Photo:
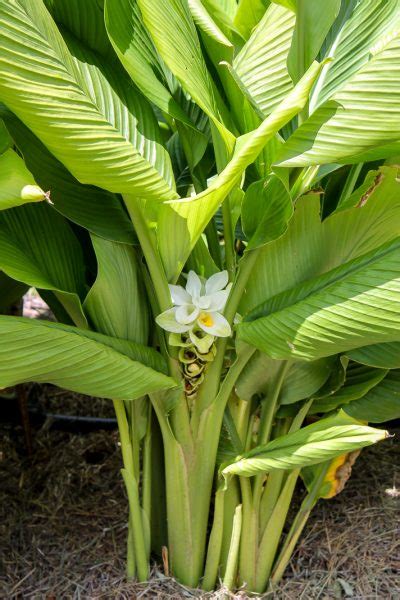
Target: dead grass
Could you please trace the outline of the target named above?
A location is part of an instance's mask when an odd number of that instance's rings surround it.
[[[45,424],[34,436],[34,455],[29,459],[25,456],[21,432],[2,425],[0,472],[0,597],[8,600],[25,599],[139,599],[223,598],[223,591],[210,595],[183,588],[154,568],[151,581],[145,584],[125,583],[124,564],[126,533],[126,504],[119,474],[120,460],[116,431],[101,431],[80,435],[52,430]],[[400,557],[399,498],[387,491],[400,484],[399,461],[399,444],[390,440],[364,451],[354,467],[352,478],[342,494],[332,500],[320,503],[312,516],[281,586],[270,598],[285,600],[325,600],[339,598],[400,600]],[[90,414],[91,400],[85,398],[86,414]],[[52,405],[51,398],[45,402],[46,409]],[[239,593],[236,598],[249,597]]]

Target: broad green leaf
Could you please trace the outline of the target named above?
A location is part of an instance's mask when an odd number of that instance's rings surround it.
[[[11,148],[0,155],[0,211],[31,202],[39,202],[45,200],[46,196],[42,189],[36,183],[31,173],[27,168],[22,158],[17,155]]]
[[[333,363],[332,357],[309,362],[301,361],[293,361],[289,366],[282,385],[279,397],[279,404],[284,405],[294,403],[307,398],[319,390],[329,377]],[[282,361],[273,360],[261,352],[256,352],[242,372],[236,383],[236,392],[241,399],[249,401],[253,395],[258,394],[265,396],[267,403],[269,397],[273,392],[277,376],[282,366]]]
[[[250,278],[238,313],[243,315],[266,300],[307,280],[313,278],[373,249],[396,237],[400,229],[400,183],[397,179],[397,167],[382,167],[380,171],[382,176],[366,202],[352,208],[331,215],[321,223],[319,196],[312,193],[297,200],[295,213],[289,224],[288,231],[280,238],[262,249],[254,268],[258,276]]]
[[[379,344],[374,344],[353,350],[347,353],[347,356],[353,360],[360,363],[371,366],[386,369],[396,369],[400,368],[400,341],[396,342]]]
[[[199,39],[186,0],[161,0],[157,4],[150,0],[138,0],[144,22],[160,55],[166,64],[192,98],[210,118],[218,129],[228,148],[232,149],[235,138],[223,123],[216,97],[216,91],[206,66],[201,50]]]
[[[53,209],[46,204],[28,204],[5,211],[0,211],[0,269],[14,279],[36,288],[42,288],[53,291],[75,323],[81,327],[86,327],[86,320],[83,314],[80,300],[85,294],[84,264],[80,245],[66,220]]]
[[[152,369],[164,374],[168,374],[168,366],[163,356],[158,351],[151,347],[148,347],[139,343],[127,340],[108,336],[88,329],[82,330],[66,324],[57,323],[57,328],[67,332],[81,335],[88,339],[96,341],[126,356],[132,360],[142,363]],[[44,321],[45,324],[49,322]]]
[[[323,2],[311,2],[308,0],[297,0],[296,5],[296,23],[287,62],[288,64],[288,70],[293,81],[297,82],[317,56],[328,32],[335,20],[340,10],[341,0],[326,0]]]
[[[14,280],[7,276],[4,272],[0,271],[0,314],[1,314],[8,310],[10,306],[22,298],[27,289],[26,285]]]
[[[45,0],[45,4],[52,15],[57,24],[67,29],[78,39],[84,42],[88,47],[105,56],[108,60],[112,59],[112,50],[110,42],[108,38],[104,22],[103,0]]]
[[[230,475],[238,475],[248,477],[261,472],[269,472],[276,469],[291,470],[323,462],[340,455],[375,443],[388,437],[388,433],[382,430],[360,425],[358,421],[350,417],[341,411],[338,415],[323,419],[296,432],[280,437],[265,445],[257,447],[243,455],[236,458],[236,461],[224,468],[221,473],[226,477]]]
[[[291,10],[291,11],[295,12],[297,7],[297,0],[272,0],[273,3],[278,4],[286,8]]]
[[[245,194],[243,199],[241,216],[242,226],[245,234],[248,240],[248,244],[246,248],[249,251],[262,246],[280,237],[287,229],[288,223],[293,214],[293,208],[291,198],[283,183],[276,175],[275,174],[263,181],[256,182],[250,185]]]
[[[92,235],[92,241],[97,260],[98,268],[97,277],[84,302],[84,310],[97,331],[113,337],[130,340],[143,344],[147,342],[149,329],[148,314],[145,291],[140,276],[138,261],[134,249],[130,246],[105,240],[96,236]]]
[[[137,0],[105,0],[105,21],[108,34],[115,51],[123,66],[144,95],[157,106],[172,117],[186,123],[191,126],[191,122],[169,91],[160,80],[162,75],[156,51],[150,38],[142,22],[138,6]]]
[[[314,400],[310,410],[311,414],[328,412],[338,407],[349,403],[362,397],[370,390],[381,382],[385,377],[388,372],[384,369],[378,369],[352,363],[347,369],[346,374],[346,378],[343,386],[339,388],[336,392],[323,398]]]
[[[316,414],[319,412],[324,412],[324,407],[320,411],[312,409],[319,404],[328,403],[331,396],[341,389],[345,382],[347,368],[349,363],[349,359],[343,355],[335,355],[325,359],[319,360],[329,360],[330,372],[328,377],[323,385],[318,389],[311,392],[308,400],[312,400],[312,403],[307,414]],[[303,406],[302,402],[281,405],[278,410],[277,415],[278,418],[292,417],[296,416]],[[311,365],[320,361],[312,361],[304,363]]]
[[[235,58],[233,64],[234,70],[263,114],[267,115],[277,108],[293,88],[293,83],[287,70],[287,60],[295,24],[295,16],[293,12],[276,4],[271,4],[245,45]]]
[[[75,66],[79,72],[81,85],[94,104],[99,107],[116,130],[121,131],[126,139],[131,143],[133,147],[139,150],[144,159],[156,169],[158,174],[173,188],[174,182],[172,167],[168,153],[163,146],[158,124],[151,107],[126,75],[124,70],[117,65],[110,65],[106,62],[98,59],[95,53],[71,36],[64,33],[64,38],[72,55]]]
[[[32,381],[49,383],[84,394],[106,398],[124,400],[133,400],[151,392],[174,387],[174,380],[113,348],[107,337],[54,323],[14,317],[0,316],[0,389],[21,383]],[[149,349],[142,347],[139,351],[139,356],[144,357]]]
[[[213,181],[205,191],[195,196],[171,202],[168,209],[168,213],[159,224],[158,233],[159,240],[178,231],[180,235],[174,235],[174,252],[166,254],[161,253],[166,270],[171,281],[177,278],[184,265],[189,254],[209,221],[225,198],[237,187],[246,168],[255,160],[269,140],[305,106],[310,90],[318,75],[321,66],[316,62],[297,85],[276,110],[263,121],[258,128],[238,139],[233,157],[226,167]]]
[[[372,57],[374,48],[380,40],[384,40],[396,30],[400,22],[400,4],[398,0],[365,0],[356,3],[356,8],[348,0],[343,3],[344,20],[332,40],[327,53],[333,60],[325,65],[320,78],[311,95],[310,106],[312,112],[320,105],[330,99],[336,91],[344,87],[347,81],[359,71]]]
[[[233,45],[209,14],[206,8],[200,0],[188,0],[188,5],[193,19],[198,28],[205,34],[215,42],[224,46],[229,50],[233,50]]]
[[[222,2],[219,0],[200,0],[212,21],[219,30],[232,44],[232,47],[226,46],[229,50],[229,54],[232,58],[233,50],[233,44],[237,47],[241,47],[244,41],[239,31],[234,24],[234,18],[237,11],[237,5],[236,0],[229,0],[226,2]],[[221,45],[219,49],[223,49]]]
[[[6,119],[7,127],[12,136],[15,143],[24,157],[25,162],[43,189],[50,191],[51,199],[56,210],[75,223],[104,238],[123,243],[133,243],[137,242],[132,224],[119,199],[116,195],[96,187],[81,184],[72,176],[62,163],[57,160],[28,128],[20,121],[13,116]]]
[[[0,98],[33,132],[81,183],[93,184],[114,192],[129,192],[161,200],[174,197],[174,193],[164,175],[156,169],[158,153],[151,152],[148,144],[137,148],[133,142],[141,139],[136,130],[133,138],[131,126],[133,115],[119,101],[109,82],[104,90],[105,81],[96,65],[80,69],[72,57],[61,35],[44,6],[42,0],[20,0],[20,2],[0,0],[0,24],[2,31],[0,42]],[[125,117],[128,121],[119,123],[120,129],[110,120],[110,116],[119,104],[121,110],[115,118]],[[83,79],[84,72],[99,75],[94,88],[88,89],[89,79]],[[139,96],[131,84],[124,101],[136,101]],[[148,120],[150,113],[146,107],[144,118]],[[152,117],[151,129],[155,131],[156,123]]]
[[[377,385],[370,390],[362,397],[343,407],[346,413],[356,419],[368,421],[374,423],[379,423],[400,418],[400,369],[395,369],[389,371],[385,378]]]
[[[400,32],[385,39],[373,52],[372,58],[323,104],[299,127],[282,148],[276,160],[277,165],[289,167],[322,164],[333,162],[346,163],[359,161],[359,155],[394,142],[400,139],[400,66]]]
[[[255,309],[238,327],[239,338],[275,358],[291,358],[316,359],[377,342],[398,341],[400,334],[400,237],[372,251],[275,297]]]
[[[234,18],[234,24],[246,41],[249,38],[253,30],[262,18],[266,10],[270,3],[269,0],[239,0],[237,11]]]

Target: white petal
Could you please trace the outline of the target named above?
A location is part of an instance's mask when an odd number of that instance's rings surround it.
[[[205,287],[206,294],[208,295],[221,290],[228,284],[228,272],[225,270],[212,275],[206,282]]]
[[[191,297],[182,286],[169,284],[169,287],[173,304],[178,305],[191,304]]]
[[[212,301],[212,296],[200,296],[197,300],[196,298],[195,305],[197,306],[201,309],[205,310],[210,308]]]
[[[201,292],[202,285],[201,281],[199,277],[193,270],[189,271],[187,280],[186,289],[187,293],[193,298],[197,298],[200,296]]]
[[[201,297],[206,298],[210,300],[208,304],[205,308],[212,312],[217,311],[223,311],[225,307],[229,294],[230,294],[231,284],[229,284],[226,289],[218,292],[216,292],[209,296]]]
[[[191,325],[180,324],[176,320],[176,308],[172,308],[165,311],[156,317],[156,321],[159,326],[165,330],[174,333],[183,333],[190,330]]]
[[[199,309],[192,304],[184,304],[186,305],[179,306],[176,310],[175,317],[177,322],[181,324],[186,324],[193,323],[197,318],[199,314]]]
[[[217,312],[201,312],[197,320],[198,326],[206,332],[217,337],[227,337],[231,335],[231,328],[228,322],[223,315]]]

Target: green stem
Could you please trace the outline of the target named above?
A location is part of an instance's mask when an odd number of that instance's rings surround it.
[[[257,445],[264,445],[269,441],[273,424],[273,420],[276,410],[282,386],[286,375],[291,364],[290,360],[283,362],[278,371],[272,395],[269,401],[265,400],[263,403]],[[262,492],[265,474],[261,473],[254,478],[254,506],[258,509]]]
[[[134,550],[134,545],[132,527],[132,519],[130,514],[129,517],[128,527],[127,546],[127,564],[126,568],[127,572],[127,579],[133,579],[135,576],[136,568]]]
[[[149,401],[148,418],[146,432],[143,447],[143,454],[142,495],[142,503],[144,512],[146,513],[150,524],[151,522],[151,500],[152,492],[151,494],[152,486],[152,409],[151,404]]]
[[[207,590],[212,590],[215,586],[219,571],[223,535],[225,490],[221,488],[216,491],[215,500],[213,524],[209,539],[204,578],[202,584],[202,589]]]
[[[301,506],[293,522],[284,544],[276,561],[271,578],[271,584],[275,585],[280,581],[293,553],[294,549],[315,504],[317,502],[320,489],[330,465],[329,460],[313,483],[309,492],[303,501]]]
[[[161,259],[157,251],[149,228],[144,216],[142,203],[138,198],[129,195],[125,195],[124,200],[137,235],[144,255],[146,260],[151,277],[158,302],[160,311],[164,311],[171,307],[171,297],[165,272]]]
[[[260,531],[262,536],[260,546],[258,564],[262,561],[262,566],[257,568],[260,575],[257,580],[256,591],[262,591],[266,586],[275,558],[276,551],[279,543],[289,507],[296,483],[300,470],[292,471],[287,477],[285,471],[278,470],[270,473],[265,487],[261,505],[260,515],[262,515],[263,524],[260,517]],[[313,401],[312,399],[305,402],[291,424],[289,431],[291,434],[300,429]],[[287,420],[284,424],[287,426]]]
[[[241,502],[241,497],[238,479],[237,477],[233,477],[229,482],[224,495],[224,507],[223,530],[223,535],[220,560],[222,577],[225,575],[226,568],[232,534],[234,515],[236,508]]]
[[[233,522],[232,534],[227,563],[223,584],[228,590],[232,590],[234,586],[236,577],[240,542],[242,526],[242,506],[238,505],[235,511]]]
[[[231,216],[230,203],[229,195],[224,201],[222,205],[222,211],[224,230],[225,252],[225,260],[226,266],[229,276],[229,280],[233,282],[234,278],[236,269],[236,258],[234,246],[234,240]]]
[[[267,524],[271,517],[281,492],[284,479],[287,474],[284,470],[274,470],[268,474],[267,480],[261,497],[259,508],[259,528],[260,538],[263,534]]]
[[[291,197],[294,202],[309,189],[312,185],[320,167],[320,165],[316,165],[303,169],[297,178],[290,191]]]
[[[252,591],[262,593],[266,588],[281,536],[300,470],[293,470],[288,476],[281,492],[270,519],[263,534],[259,548],[257,565],[256,566],[256,578],[255,585]]]
[[[119,430],[122,456],[124,468],[121,470],[127,491],[135,554],[138,578],[141,581],[147,581],[149,571],[145,541],[137,481],[135,475],[132,448],[129,432],[129,427],[125,409],[124,402],[119,400],[113,400]]]
[[[250,479],[243,477],[239,477],[242,498],[243,528],[243,532],[245,532],[241,539],[240,554],[240,579],[242,584],[245,584],[247,589],[252,589],[255,584],[257,561],[258,539],[258,517],[254,505]]]
[[[216,226],[214,220],[212,219],[205,228],[205,232],[207,240],[209,252],[215,263],[218,268],[222,269],[221,251],[221,247]]]
[[[342,205],[350,196],[353,191],[356,184],[357,180],[364,165],[364,163],[359,163],[351,166],[349,173],[347,177],[344,185],[338,202],[338,206]]]

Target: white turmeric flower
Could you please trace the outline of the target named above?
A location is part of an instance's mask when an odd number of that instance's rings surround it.
[[[156,319],[159,326],[172,333],[183,333],[188,332],[195,346],[198,339],[195,332],[201,330],[207,334],[218,337],[228,337],[231,333],[231,328],[228,322],[222,314],[228,298],[232,284],[228,284],[228,272],[224,271],[214,274],[208,279],[202,281],[194,271],[189,271],[186,288],[176,285],[169,285],[174,307],[160,314]]]

